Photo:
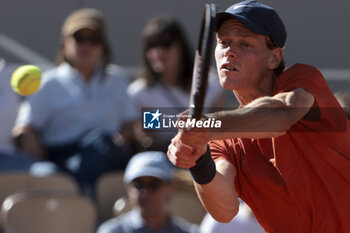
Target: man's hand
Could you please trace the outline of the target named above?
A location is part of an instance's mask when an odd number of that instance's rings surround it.
[[[176,166],[182,168],[190,168],[195,166],[196,162],[207,150],[207,146],[209,139],[207,132],[192,132],[196,130],[187,129],[185,130],[180,130],[177,134],[172,140],[170,146],[169,144],[167,155],[170,161]]]

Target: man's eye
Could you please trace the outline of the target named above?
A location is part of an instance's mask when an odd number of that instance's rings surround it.
[[[247,48],[251,47],[251,44],[247,42],[241,42],[241,46],[245,48]]]
[[[218,43],[224,46],[228,45],[228,41],[226,40],[219,40]]]

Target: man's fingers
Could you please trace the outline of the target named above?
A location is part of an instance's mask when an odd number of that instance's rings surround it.
[[[192,153],[192,149],[186,145],[182,144],[175,146],[175,143],[171,143],[168,148],[168,150],[167,154],[168,158],[175,166],[183,168],[189,168],[194,166],[195,164],[195,160],[193,157]]]
[[[185,119],[189,118],[189,109],[186,110],[182,112],[177,116],[179,116],[178,119],[181,120],[187,120]]]
[[[192,154],[193,150],[193,148],[189,145],[186,144],[182,142],[181,138],[183,134],[181,133],[179,133],[176,137],[172,139],[171,144],[179,151],[180,151],[185,154]]]
[[[195,166],[197,159],[205,153],[207,148],[207,142],[204,134],[200,134],[193,132],[179,132],[172,140],[169,146],[167,155],[169,159],[175,166],[183,168],[190,168]]]

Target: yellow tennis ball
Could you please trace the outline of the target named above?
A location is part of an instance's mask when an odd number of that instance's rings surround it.
[[[11,85],[14,91],[20,94],[25,96],[30,95],[34,93],[40,88],[41,78],[41,70],[37,66],[31,65],[25,65],[18,67],[13,73],[11,79]]]

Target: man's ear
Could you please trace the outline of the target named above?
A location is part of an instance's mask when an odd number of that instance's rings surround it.
[[[276,69],[280,64],[280,63],[282,60],[283,55],[282,54],[282,49],[280,48],[275,48],[272,50],[270,50],[271,54],[268,64],[268,68],[272,70]]]

